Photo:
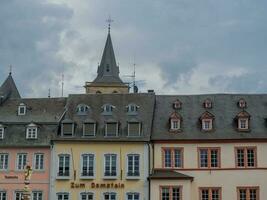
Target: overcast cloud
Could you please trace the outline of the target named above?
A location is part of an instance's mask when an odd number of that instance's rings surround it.
[[[87,81],[92,81],[96,75],[97,66],[100,61],[107,33],[107,25],[105,21],[110,14],[114,21],[111,33],[117,61],[120,67],[120,75],[124,81],[132,81],[125,76],[132,74],[134,61],[136,65],[137,81],[141,92],[152,88],[159,94],[231,93],[267,93],[267,87],[266,77],[267,71],[267,0],[221,0],[217,1],[211,0],[137,0],[133,1],[125,0],[4,0],[0,2],[0,80],[4,82],[9,70],[8,64],[13,65],[13,76],[23,97],[46,97],[50,87],[52,96],[60,96],[60,88],[61,74],[64,73],[65,78],[64,93],[84,93],[83,84]]]

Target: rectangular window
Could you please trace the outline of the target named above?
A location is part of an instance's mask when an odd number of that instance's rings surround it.
[[[15,192],[15,200],[23,200],[23,192]]]
[[[62,126],[62,133],[61,131],[62,135],[63,136],[68,137],[72,137],[73,135],[73,131],[74,127],[73,123],[63,123]]]
[[[65,176],[70,176],[70,155],[66,154],[62,155],[59,155],[59,161],[58,176],[64,177]]]
[[[171,119],[171,130],[179,130],[180,128],[180,120],[176,119]]]
[[[2,127],[0,127],[0,139],[3,139],[4,137],[4,128]]]
[[[57,200],[69,200],[69,194],[67,193],[57,193]]]
[[[83,192],[82,194],[81,192],[81,200],[93,200],[93,193],[87,193]]]
[[[117,176],[117,155],[115,154],[106,154],[105,157],[105,169],[104,176],[111,177]]]
[[[42,153],[38,153],[34,154],[34,169],[37,170],[43,170],[44,168],[44,154]]]
[[[111,123],[106,123],[105,128],[105,136],[110,137],[114,137],[118,136],[118,123],[114,122],[116,123],[113,122]]]
[[[23,170],[26,165],[27,159],[27,154],[23,153],[19,153],[18,155],[17,153],[17,162],[16,160],[17,167],[16,165],[17,170]]]
[[[259,200],[259,187],[238,187],[237,190],[238,196],[238,200]]]
[[[4,191],[0,191],[0,200],[7,200],[7,193]]]
[[[32,194],[32,200],[43,200],[43,193],[40,191],[33,191]]]
[[[200,188],[200,200],[221,200],[221,188]]]
[[[105,193],[104,196],[104,200],[116,200],[116,193]]]
[[[37,127],[27,127],[27,128],[26,132],[27,130],[26,137],[28,139],[37,139]]]
[[[202,130],[203,130],[207,131],[212,130],[212,119],[203,119],[202,122]]]
[[[83,136],[86,136],[90,137],[95,136],[96,126],[96,124],[94,123],[84,123],[83,126]]]
[[[181,200],[182,198],[182,194],[181,187],[177,186],[165,186],[167,187],[163,186],[165,187],[161,187],[161,200]]]
[[[137,122],[129,122],[128,125],[128,136],[136,137],[140,136],[141,130],[141,123]]]
[[[140,169],[138,168],[140,168],[139,164],[140,166],[140,156],[137,154],[129,154],[128,157],[128,165],[127,176],[140,176]]]
[[[163,148],[163,156],[164,162],[163,164],[164,168],[182,168],[183,166],[183,149],[181,148]]]
[[[238,121],[238,129],[243,130],[248,130],[249,128],[249,118],[239,118]]]
[[[198,156],[199,158],[199,168],[216,168],[220,167],[220,149],[218,148],[199,148]]]
[[[26,106],[24,105],[20,105],[18,108],[18,115],[25,115],[26,113]]]
[[[140,198],[140,197],[139,193],[127,193],[127,200],[139,200]]]
[[[92,154],[83,154],[82,157],[82,171],[81,176],[86,177],[90,177],[94,176],[94,155]]]
[[[251,168],[256,167],[256,147],[237,147],[235,152],[236,162],[236,167]]]
[[[4,153],[1,153],[0,156],[0,171],[3,170],[7,170],[8,168],[8,162],[9,158],[8,160],[8,154]]]

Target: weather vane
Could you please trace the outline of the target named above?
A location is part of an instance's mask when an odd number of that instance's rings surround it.
[[[111,23],[115,21],[113,20],[112,20],[110,16],[109,17],[106,21],[108,24],[108,33],[110,33],[110,31]]]

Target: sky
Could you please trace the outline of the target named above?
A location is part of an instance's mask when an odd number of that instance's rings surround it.
[[[117,62],[120,68],[120,75],[124,82],[132,82],[133,66],[136,65],[136,81],[140,92],[145,92],[149,89],[154,89],[157,94],[192,94],[215,93],[267,93],[267,83],[266,79],[267,71],[267,0],[200,0],[133,0],[3,0],[0,3],[0,82],[4,81],[9,72],[9,65],[12,65],[12,74],[22,97],[47,97],[49,88],[52,97],[61,96],[62,73],[64,76],[64,96],[75,93],[86,93],[83,87],[86,81],[91,81],[96,77],[97,67],[101,58],[107,35],[107,20],[110,15],[114,21],[111,25],[111,35]]]

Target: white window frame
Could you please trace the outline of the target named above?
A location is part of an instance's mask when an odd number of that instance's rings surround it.
[[[132,103],[130,105],[129,103],[126,107],[127,109],[127,113],[130,115],[136,115],[138,111],[139,107],[140,106],[135,105],[137,104]]]
[[[64,137],[73,137],[74,133],[74,123],[61,123],[61,136]],[[71,135],[65,135],[64,132],[64,124],[71,124],[72,126],[72,131]]]
[[[0,158],[1,160],[1,156],[5,156],[3,157],[7,156],[7,163],[4,161],[6,161],[5,157],[3,160],[2,167],[1,165],[0,171],[7,171],[9,168],[9,154],[7,153],[0,153]],[[6,165],[6,169],[5,167]]]
[[[171,122],[171,130],[175,130],[174,131],[182,129],[181,128],[181,124],[180,119],[172,119],[170,120]],[[177,123],[177,126],[175,126],[175,123]]]
[[[96,135],[96,123],[94,122],[86,122],[84,123],[83,124],[83,137],[95,137]],[[85,124],[94,124],[94,135],[86,135],[85,132]]]
[[[58,159],[57,172],[57,179],[70,179],[72,167],[71,164],[72,159],[71,161],[72,158],[70,154],[66,153],[61,153],[63,154],[58,154],[58,158],[56,159]],[[65,174],[64,173],[66,166],[65,167],[66,163],[66,159],[65,156],[69,156],[69,175],[65,175],[59,175],[60,159],[60,156],[64,156],[63,167],[63,174]]]
[[[82,200],[82,195],[91,195],[93,196],[93,200],[94,200],[94,195],[95,197],[94,192],[90,192],[84,191],[86,192],[80,192],[79,197],[80,200]],[[86,196],[86,200],[88,200],[87,196]]]
[[[41,200],[45,199],[44,198],[44,194],[43,191],[38,191],[40,190],[36,191],[32,191],[32,200],[35,200],[34,197],[34,193],[40,194],[40,192],[42,196],[41,199],[40,199],[38,196],[36,200]]]
[[[202,119],[202,130],[207,131],[209,131],[213,129],[213,120],[211,119]],[[207,122],[209,127],[206,127],[206,124]]]
[[[127,125],[128,132],[127,136],[130,137],[140,137],[141,135],[141,123],[139,122],[128,122]],[[130,125],[133,123],[138,123],[139,127],[139,134],[134,136],[129,134],[130,132]]]
[[[0,190],[0,200],[7,200],[8,199],[8,195],[7,191],[3,190]],[[5,194],[5,198],[3,198],[3,194]]]
[[[24,200],[22,199],[23,195],[23,191],[15,191],[14,194],[14,200],[18,200],[17,199],[16,197],[17,193],[19,193],[19,200]]]
[[[32,124],[31,124],[27,126],[26,131],[26,139],[37,139],[38,137],[38,127],[36,125]]]
[[[77,115],[87,115],[89,111],[90,107],[88,105],[84,104],[80,104],[78,105],[76,111],[77,109]]]
[[[106,122],[105,125],[105,137],[118,137],[118,130],[119,132],[118,128],[119,128],[118,122]],[[115,136],[111,136],[107,135],[108,124],[116,124],[116,135]]]
[[[132,198],[132,199],[129,198],[129,195],[138,195],[138,200],[142,199],[139,197],[141,196],[139,192],[127,192],[126,195],[126,200],[134,200],[136,200]]]
[[[128,179],[139,179],[141,175],[141,169],[140,171],[141,165],[141,155],[137,153],[130,153],[126,155],[126,163],[127,161],[126,165],[127,167],[126,174],[127,172],[126,177]],[[129,175],[129,158],[130,156],[134,156],[132,157],[138,156],[139,160],[138,166],[139,170],[139,172],[138,170],[139,175]],[[133,159],[133,173],[135,170],[134,171],[135,166],[135,159]]]
[[[105,153],[104,156],[103,162],[104,160],[103,167],[103,179],[117,179],[119,174],[118,172],[119,166],[118,154],[114,153]],[[108,176],[105,174],[106,170],[106,156],[109,156],[107,155],[112,156],[110,155],[115,155],[116,157],[116,175],[114,176]],[[111,165],[112,161],[110,164],[110,169],[113,169],[112,168],[112,163]],[[111,171],[113,170],[111,170],[109,170]]]
[[[45,157],[44,153],[34,153],[34,156],[33,169],[37,171],[43,171],[44,170],[45,158]],[[35,168],[37,167],[36,164],[37,156],[41,156],[43,160],[42,164],[43,162],[42,168],[40,168],[40,163],[41,165],[40,157],[39,160],[38,164],[39,168]]]
[[[58,192],[57,194],[56,192],[57,200],[64,200],[64,196],[63,199],[59,199],[59,195],[67,195],[68,196],[68,200],[70,200],[70,193],[68,192]]]
[[[80,156],[80,178],[83,179],[94,179],[95,177],[96,172],[95,171],[96,167],[95,164],[96,166],[95,158],[95,154],[93,153],[87,152],[89,153],[82,153]],[[91,176],[85,176],[81,173],[83,173],[83,156],[86,155],[92,155],[93,157],[93,175]],[[87,164],[89,164],[88,162],[87,160]]]
[[[117,196],[118,196],[116,192],[104,192],[103,195],[103,200],[106,200],[105,198],[105,194],[106,195],[111,195],[114,194],[115,194],[115,200],[117,200]],[[110,196],[109,197],[109,199],[108,200],[112,200],[110,198]]]
[[[5,129],[1,124],[0,127],[0,139],[4,139]]]
[[[22,103],[18,106],[18,114],[19,116],[26,115],[26,105]],[[23,109],[23,112],[21,112],[21,109]]]
[[[27,153],[17,153],[16,160],[16,170],[20,171],[24,170],[24,168],[27,164],[27,156],[28,157]],[[19,157],[22,156],[24,157],[25,155],[26,159],[25,157],[26,162],[25,160],[25,164],[26,165],[22,166],[22,168],[19,168]],[[22,158],[22,163],[24,159],[24,158]]]
[[[112,115],[113,111],[115,107],[116,106],[114,106],[110,104],[104,104],[102,107],[103,111],[102,114],[105,115]]]
[[[248,130],[249,128],[249,119],[247,118],[238,118],[238,129],[241,130]],[[242,121],[245,121],[245,127],[242,127]]]

